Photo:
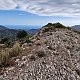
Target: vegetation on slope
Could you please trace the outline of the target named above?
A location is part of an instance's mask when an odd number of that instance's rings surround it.
[[[72,30],[77,33],[80,34],[80,31],[78,30],[76,30],[70,27],[67,27],[65,26],[60,23],[56,23],[52,24],[53,23],[49,23],[43,27],[43,34],[45,32],[52,31],[56,31],[56,28],[59,29],[57,28],[62,29],[67,29]]]
[[[15,43],[13,47],[11,48],[6,48],[0,51],[0,64],[1,66],[5,66],[12,65],[14,63],[10,63],[10,58],[17,56],[21,53],[22,50],[19,44],[20,43]]]
[[[28,32],[21,30],[23,31],[18,31],[16,37],[19,39],[17,40],[12,42],[11,43],[7,37],[5,38],[1,38],[0,43],[1,47],[0,45],[0,66],[6,66],[14,64],[12,63],[14,62],[10,62],[12,61],[11,58],[14,57],[19,56],[17,55],[21,54],[22,50],[21,46],[24,42],[28,42],[29,43],[30,42],[29,37],[27,33]],[[21,43],[22,43],[22,44],[21,45]],[[3,44],[4,44],[4,45],[3,46]]]

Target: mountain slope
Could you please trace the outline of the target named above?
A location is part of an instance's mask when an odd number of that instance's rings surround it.
[[[0,30],[4,30],[8,29],[8,28],[1,25],[0,26]]]
[[[9,37],[7,38],[14,39],[15,38],[17,30],[10,29],[1,25],[0,26],[0,38]]]
[[[27,32],[29,35],[33,35],[37,33],[38,31],[38,29],[29,29],[31,30],[27,30]]]
[[[41,29],[39,31],[32,39],[33,43],[32,42],[29,46],[28,43],[22,44],[25,45],[26,45],[24,51],[23,50],[23,55],[21,55],[15,59],[15,61],[16,65],[12,67],[6,69],[6,70],[3,75],[0,76],[0,79],[3,80],[13,79],[14,80],[80,80],[80,34],[76,33],[73,29],[67,28],[61,24],[59,23],[57,24],[49,24],[45,26]]]

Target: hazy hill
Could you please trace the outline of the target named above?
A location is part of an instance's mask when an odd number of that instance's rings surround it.
[[[12,39],[16,38],[16,35],[17,31],[21,30],[25,30],[23,28],[21,29],[11,29],[4,26],[0,25],[0,38],[4,37],[8,37]],[[33,35],[37,33],[36,32],[39,30],[37,29],[29,29],[24,31],[27,31],[29,35]],[[16,27],[17,27],[17,26],[16,25]],[[23,27],[23,26],[22,25],[22,27]]]
[[[13,39],[16,37],[16,34],[18,30],[24,30],[27,31],[29,35],[33,35],[36,34],[36,32],[38,31],[38,29],[30,29],[28,28],[28,30],[27,29],[24,29],[23,25],[22,27],[20,27],[18,26],[18,29],[11,29],[1,25],[0,25],[0,39],[1,37],[9,37],[9,38],[13,38]],[[22,28],[22,29],[19,29],[19,28]],[[15,27],[15,26],[14,27]],[[17,27],[17,26],[16,26]],[[22,27],[23,27],[23,28]]]
[[[7,30],[8,28],[1,25],[0,26],[0,30]]]
[[[16,65],[12,67],[8,67],[5,72],[1,75],[0,74],[0,79],[3,80],[13,79],[14,80],[80,80],[80,34],[73,30],[73,29],[66,27],[63,25],[59,23],[54,23],[56,24],[49,23],[40,29],[32,39],[33,44],[32,42],[29,46],[29,43],[25,43],[22,45],[26,45],[24,47],[23,54],[20,56],[14,59],[16,64]]]
[[[0,25],[0,38],[7,37],[14,39],[16,35],[17,30],[10,29],[4,26]]]
[[[71,27],[74,29],[79,30],[80,30],[80,25],[76,25]]]
[[[31,29],[26,31],[29,33],[27,34],[31,35],[35,35],[38,31],[40,29]]]

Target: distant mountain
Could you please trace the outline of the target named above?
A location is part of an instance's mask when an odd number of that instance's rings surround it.
[[[71,27],[74,29],[79,30],[80,30],[80,25],[76,25]]]
[[[39,29],[29,29],[31,30],[27,30],[27,32],[29,35],[33,35],[36,34]]]
[[[9,37],[7,38],[14,39],[16,36],[17,30],[10,29],[4,26],[0,25],[0,38]]]
[[[8,28],[1,25],[0,26],[0,30],[7,30]]]
[[[15,39],[16,38],[16,34],[18,30],[25,30],[29,35],[33,35],[37,33],[36,32],[39,30],[37,29],[11,29],[4,26],[0,25],[0,38],[2,38],[7,37],[11,39]]]
[[[30,35],[32,35],[36,34],[36,33],[41,27],[37,25],[5,25],[7,28],[12,29],[19,30],[23,30],[28,31],[26,32]]]

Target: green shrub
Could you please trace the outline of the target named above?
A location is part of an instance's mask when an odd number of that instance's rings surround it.
[[[79,34],[80,34],[80,30],[74,30],[73,28],[73,31]]]
[[[70,27],[69,27],[65,27],[69,30],[73,29]]]
[[[2,38],[0,41],[1,45],[2,44],[8,43],[9,39],[7,38]]]
[[[27,36],[23,38],[18,40],[18,41],[20,44],[21,47],[24,43],[33,43],[31,40],[30,36]]]
[[[58,23],[53,24],[54,27],[57,28],[65,28],[65,26],[58,22]]]
[[[47,27],[45,28],[44,28],[43,32],[47,32],[51,29]]]
[[[43,32],[53,31],[56,32],[56,28],[67,28],[65,26],[59,23],[53,23],[55,24],[49,23],[45,26],[44,27]]]
[[[43,33],[46,32],[50,31],[54,31],[55,32],[56,31],[54,27],[50,26],[51,27],[45,27],[43,31]]]
[[[52,23],[48,23],[48,24],[43,27],[47,27],[45,26],[50,27],[54,25]]]
[[[67,27],[58,22],[59,23],[53,23],[55,24],[49,23],[48,24],[44,26],[43,32],[54,31],[56,31],[56,28],[60,28],[63,29],[61,28],[65,29],[72,30],[77,33],[80,34],[80,31],[78,30],[72,29],[71,27]]]
[[[31,40],[30,39],[26,39],[25,42],[27,43],[31,43]]]
[[[23,31],[18,31],[17,34],[17,38],[21,39],[22,38],[26,37],[28,35],[26,31],[22,30]]]

